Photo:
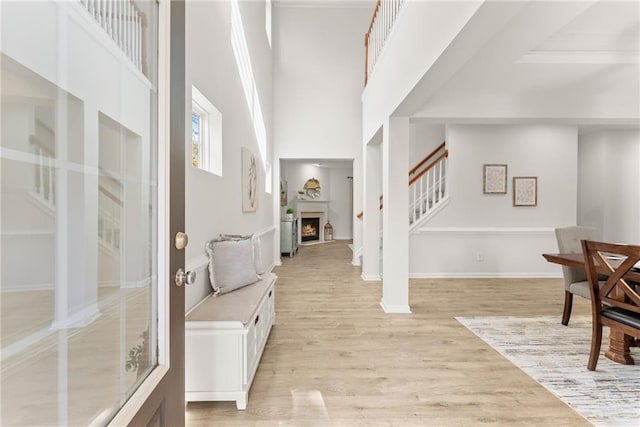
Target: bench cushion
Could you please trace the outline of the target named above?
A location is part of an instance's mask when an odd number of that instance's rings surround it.
[[[276,279],[275,273],[265,273],[259,281],[251,285],[242,288],[227,294],[216,296],[209,294],[203,301],[187,314],[186,321],[238,321],[244,324],[249,323],[257,309],[262,298],[269,287]]]

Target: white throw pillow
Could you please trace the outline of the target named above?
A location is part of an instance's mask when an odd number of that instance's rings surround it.
[[[220,234],[220,240],[236,240],[249,239],[252,241],[253,249],[254,264],[255,268],[257,274],[262,275],[267,271],[267,268],[263,266],[261,247],[261,243],[260,238],[252,234],[246,235],[224,234]]]
[[[260,278],[256,273],[253,255],[253,246],[250,239],[227,240],[219,240],[215,239],[207,243],[206,250],[209,256],[209,269],[211,284],[215,294],[223,294],[234,290],[257,282]]]

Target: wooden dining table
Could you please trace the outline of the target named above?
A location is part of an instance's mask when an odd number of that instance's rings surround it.
[[[623,364],[636,364],[630,353],[629,348],[632,342],[635,342],[632,337],[619,330],[620,329],[611,326],[609,344],[609,348],[605,353],[605,357],[615,362]],[[586,269],[585,258],[582,253],[560,253],[556,254],[543,254],[543,256],[548,262],[579,269]],[[635,271],[631,270],[623,277],[629,281],[640,284],[640,271]],[[607,275],[608,273],[603,267],[595,266],[598,273]],[[616,268],[620,261],[610,260],[611,265]]]

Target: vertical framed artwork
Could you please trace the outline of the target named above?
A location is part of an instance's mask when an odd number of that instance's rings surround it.
[[[281,179],[280,182],[280,206],[285,207],[283,206],[287,206],[288,202],[287,191],[287,181]]]
[[[537,206],[537,177],[513,177],[513,206]]]
[[[483,171],[483,194],[506,194],[507,190],[507,164],[485,164]]]
[[[256,212],[258,207],[257,182],[257,177],[258,171],[256,159],[252,152],[245,147],[242,147],[241,155],[242,165],[242,208],[243,212]]]

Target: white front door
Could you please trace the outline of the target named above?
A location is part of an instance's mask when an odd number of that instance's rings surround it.
[[[174,285],[175,270],[184,265],[184,251],[176,249],[173,236],[184,229],[184,3],[152,0],[86,0],[62,1],[0,2],[1,138],[0,165],[0,358],[0,425],[102,425],[107,424],[184,425],[184,288]]]

